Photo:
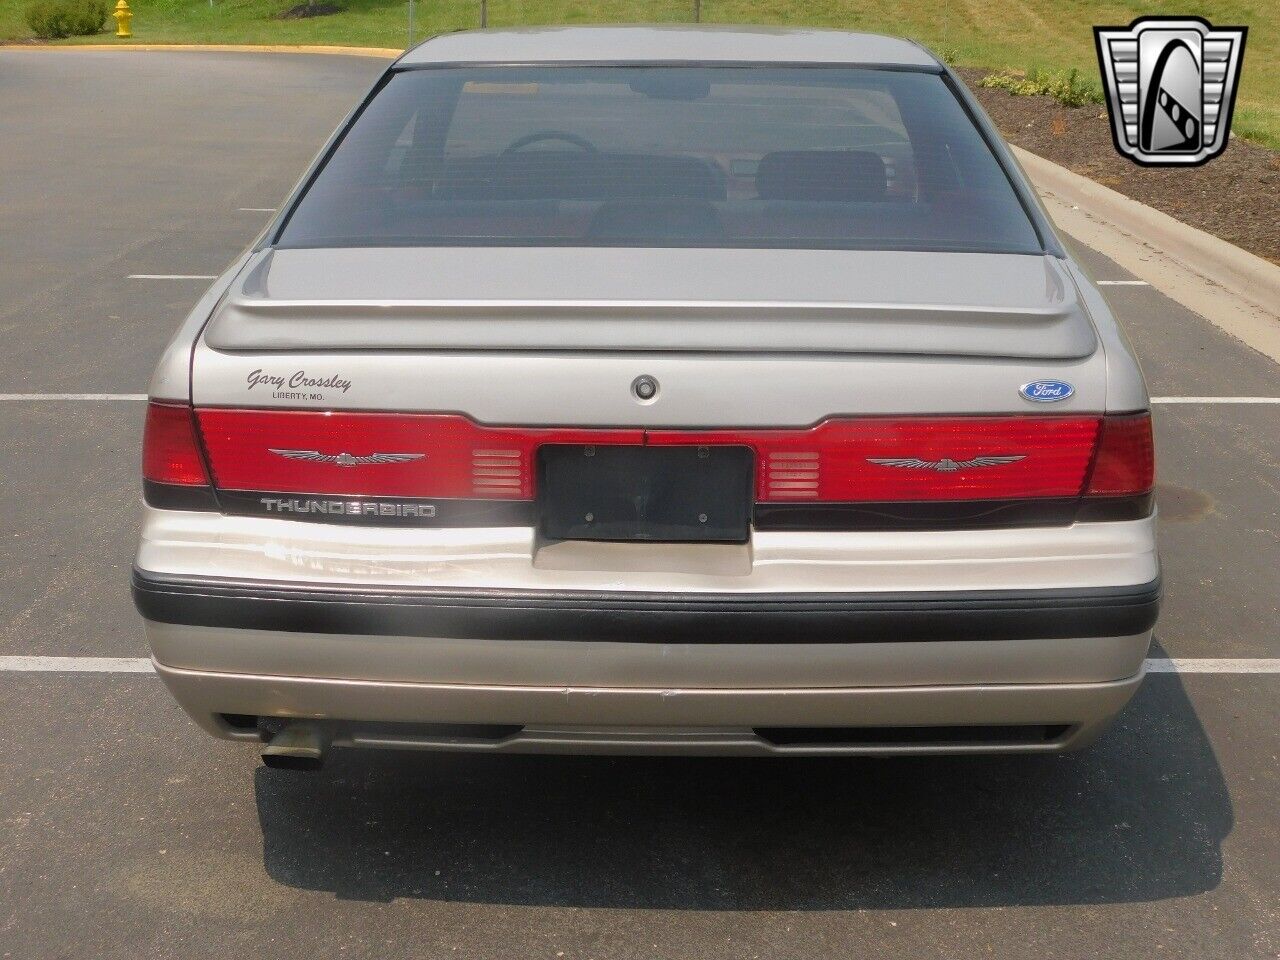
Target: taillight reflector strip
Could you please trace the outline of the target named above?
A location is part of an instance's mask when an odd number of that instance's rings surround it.
[[[747,444],[757,452],[757,502],[871,502],[1072,497],[1080,495],[1091,460],[1099,423],[1098,417],[1022,417],[892,418],[833,419],[806,430],[712,431],[649,431],[646,442],[657,444]]]
[[[210,456],[215,485],[223,489],[389,497],[530,500],[534,493],[534,455],[540,445],[551,443],[641,444],[642,430],[531,429],[485,427],[459,415],[204,409],[198,411],[199,424]],[[306,458],[311,452],[320,457],[366,458],[378,453],[423,455],[417,459],[385,463],[337,462]]]
[[[501,450],[486,450],[474,450],[472,465],[472,486],[478,494],[488,492],[503,496],[507,490],[522,489],[525,482],[524,456],[522,451],[517,449]]]
[[[788,451],[774,451],[766,453],[758,468],[762,472],[758,485],[763,493],[763,499],[779,501],[817,499],[819,494],[819,479],[821,456],[817,451],[794,452]]]
[[[928,501],[1078,497],[1093,466],[1089,492],[1117,496],[1144,482],[1150,487],[1150,425],[1146,416],[1108,419],[1103,450],[1094,455],[1102,417],[1022,416],[930,418],[839,418],[797,430],[666,430],[488,427],[460,415],[212,409],[195,412],[217,486],[229,490],[394,497],[527,500],[535,498],[537,449],[548,444],[746,445],[756,454],[756,501],[763,503]],[[410,454],[378,463],[377,454]]]
[[[143,475],[146,480],[157,483],[186,486],[206,486],[210,483],[200,449],[191,408],[183,404],[169,404],[152,401],[148,406],[143,438]]]
[[[1115,416],[1104,418],[1087,492],[1091,496],[1122,496],[1142,494],[1151,491],[1154,485],[1154,445],[1151,419],[1148,413],[1129,416]]]

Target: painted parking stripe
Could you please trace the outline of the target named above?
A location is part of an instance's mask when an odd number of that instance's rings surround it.
[[[239,212],[276,212],[276,208],[237,208]]]
[[[1155,673],[1214,673],[1225,674],[1280,673],[1280,659],[1250,658],[1173,658],[1167,659],[1153,658],[1146,661],[1147,671]]]
[[[1255,404],[1280,404],[1280,397],[1212,397],[1190,396],[1171,396],[1169,397],[1151,397],[1152,404],[1240,404],[1246,405]]]
[[[0,401],[30,401],[34,402],[45,401],[138,401],[147,399],[147,394],[113,394],[107,393],[97,394],[87,393],[79,394],[75,393],[55,394],[18,394],[0,394]]]
[[[1151,286],[1148,282],[1140,280],[1099,280],[1095,282],[1100,286]]]
[[[93,673],[153,673],[152,663],[148,658],[124,657],[27,656],[0,656],[0,672]],[[1280,674],[1280,659],[1249,658],[1153,658],[1146,661],[1147,671],[1153,673],[1204,674]]]
[[[210,280],[217,279],[216,275],[169,274],[133,274],[128,276],[128,279],[157,280]]]
[[[0,670],[10,672],[76,672],[99,673],[149,673],[154,671],[149,658],[45,656],[0,656]]]

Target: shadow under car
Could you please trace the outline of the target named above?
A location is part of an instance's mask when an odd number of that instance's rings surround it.
[[[877,759],[740,759],[495,756],[338,750],[321,773],[258,770],[256,792],[267,873],[278,882],[302,889],[330,891],[342,899],[384,902],[403,897],[474,903],[692,910],[821,910],[1122,903],[1191,895],[1215,888],[1222,878],[1221,844],[1233,825],[1233,809],[1213,751],[1176,674],[1151,675],[1111,730],[1089,750],[1064,755]]]

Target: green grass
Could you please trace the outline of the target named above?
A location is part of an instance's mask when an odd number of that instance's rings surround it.
[[[1073,67],[1070,71],[1048,72],[1036,69],[1024,74],[1002,71],[984,77],[979,83],[981,87],[1003,89],[1014,95],[1047,95],[1064,105],[1071,107],[1081,107],[1091,104],[1102,104],[1105,100],[1101,82],[1097,79],[1084,76]]]
[[[918,39],[954,64],[1061,76],[1074,69],[1082,79],[1095,80],[1098,74],[1091,27],[1096,24],[1126,24],[1141,14],[1195,14],[1221,25],[1246,24],[1250,27],[1243,78],[1233,128],[1237,134],[1280,149],[1280,3],[1275,0],[1181,0],[1173,6],[1166,0],[702,0],[704,22],[814,25],[902,35]],[[283,21],[274,16],[298,0],[213,0],[135,0],[134,42],[294,44],[330,44],[402,47],[407,43],[407,0],[344,0],[345,12],[328,17]],[[692,20],[693,0],[489,0],[489,25],[619,22],[678,22]],[[417,40],[434,33],[478,26],[479,0],[427,0],[417,4]],[[31,36],[22,15],[28,0],[0,0],[0,38],[19,40]],[[96,38],[74,38],[63,43],[116,42],[109,32]]]

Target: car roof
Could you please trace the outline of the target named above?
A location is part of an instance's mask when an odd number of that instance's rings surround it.
[[[874,65],[900,68],[941,69],[937,59],[922,47],[905,39],[870,34],[808,28],[790,28],[659,25],[629,26],[543,27],[459,32],[437,36],[408,51],[398,63],[407,67],[447,64],[504,63],[728,62]]]

